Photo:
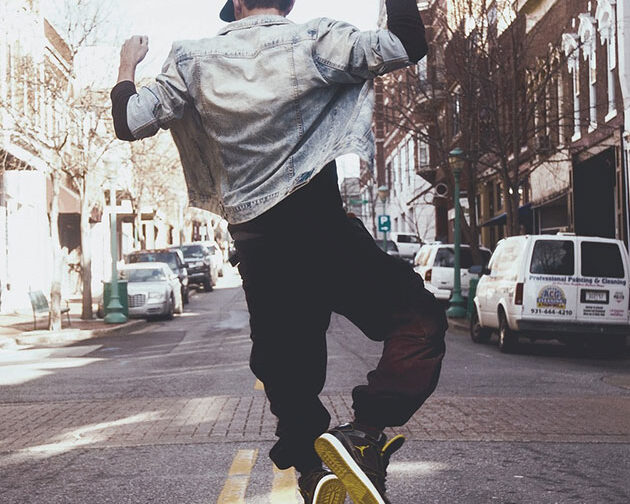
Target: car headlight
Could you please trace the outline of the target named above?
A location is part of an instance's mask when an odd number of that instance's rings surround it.
[[[163,301],[165,298],[165,294],[164,292],[152,291],[153,292],[149,292],[148,297],[149,300]]]

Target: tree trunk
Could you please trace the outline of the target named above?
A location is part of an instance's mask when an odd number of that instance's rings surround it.
[[[467,186],[467,190],[469,209],[469,239],[468,241],[473,259],[473,264],[482,264],[482,259],[480,249],[479,224],[477,221],[477,210],[476,206],[477,202],[476,197],[476,182],[475,178],[476,172],[475,165],[470,166]]]
[[[512,190],[512,194],[509,193],[510,186],[504,183],[503,195],[506,208],[506,222],[507,226],[506,233],[507,236],[512,236],[520,234],[519,211],[519,205],[520,195],[518,194],[518,190]]]
[[[134,247],[137,249],[145,249],[144,238],[142,227],[142,218],[140,209],[139,205],[135,208],[134,222]]]
[[[63,261],[61,247],[59,237],[59,228],[58,224],[59,214],[60,177],[58,171],[54,170],[50,173],[52,185],[52,193],[50,217],[50,231],[52,250],[53,265],[50,297],[49,330],[53,331],[57,331],[62,328],[61,321],[61,295],[62,265]]]
[[[93,319],[92,280],[92,265],[91,252],[89,214],[89,203],[87,193],[87,181],[85,176],[81,183],[82,187],[81,192],[81,209],[80,222],[81,244],[81,265],[82,287],[82,313],[81,317],[84,321]]]

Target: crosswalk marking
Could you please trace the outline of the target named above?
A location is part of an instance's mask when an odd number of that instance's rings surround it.
[[[259,390],[264,391],[264,387],[263,383],[259,380],[257,378],[255,385],[255,390]]]
[[[294,469],[280,470],[273,464],[274,476],[270,500],[270,504],[299,504],[297,489],[297,484],[296,475]]]
[[[258,454],[258,450],[239,450],[234,459],[224,486],[218,499],[217,504],[245,504],[245,495],[249,481],[250,475]]]

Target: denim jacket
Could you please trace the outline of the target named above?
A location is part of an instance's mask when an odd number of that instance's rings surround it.
[[[400,40],[387,30],[361,32],[348,24],[323,18],[298,25],[280,16],[253,16],[228,24],[216,37],[175,43],[160,74],[153,83],[140,89],[127,103],[127,119],[129,128],[136,139],[153,135],[161,128],[170,129],[181,157],[191,205],[209,210],[236,224],[253,219],[311,180],[327,163],[344,154],[355,153],[368,161],[373,159],[374,144],[371,129],[373,98],[371,79],[411,63]]]

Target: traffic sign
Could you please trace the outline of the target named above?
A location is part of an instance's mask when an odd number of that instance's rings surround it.
[[[391,230],[391,217],[388,215],[379,215],[378,218],[378,228],[380,232],[390,232]]]

